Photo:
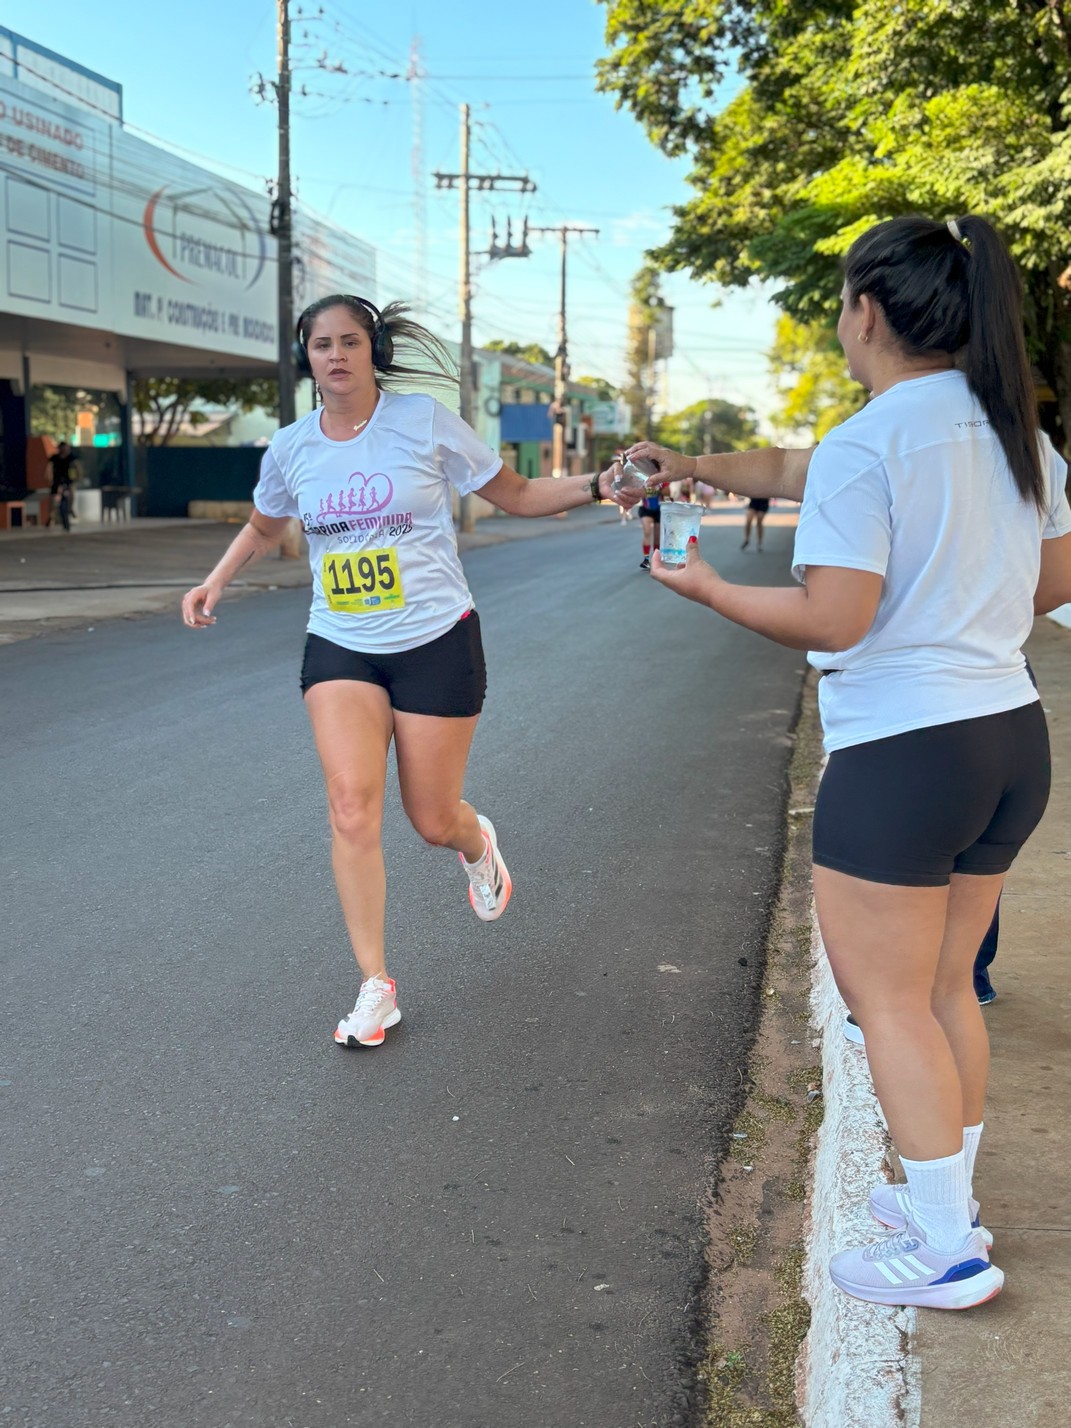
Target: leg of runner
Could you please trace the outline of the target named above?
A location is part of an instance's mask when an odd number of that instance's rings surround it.
[[[448,718],[394,711],[399,780],[403,806],[414,828],[426,842],[458,851],[470,880],[469,900],[479,919],[493,921],[504,911],[512,891],[511,879],[498,851],[494,827],[461,798],[467,758],[479,716]]]
[[[763,548],[763,532],[765,513],[760,511],[755,513],[756,538],[757,550],[761,552]]]
[[[641,562],[641,569],[650,569],[650,558],[652,550],[653,533],[655,524],[649,515],[641,513],[641,524],[643,555]]]
[[[754,514],[750,507],[745,509],[745,525],[744,538],[740,549],[746,549],[750,541],[751,529]]]
[[[343,913],[357,963],[364,978],[385,975],[384,931],[385,875],[381,836],[387,758],[393,727],[393,715],[386,690],[377,685],[354,680],[332,680],[313,685],[304,696],[324,774],[332,839],[332,864]]]

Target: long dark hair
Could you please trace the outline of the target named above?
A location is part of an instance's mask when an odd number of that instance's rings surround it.
[[[390,362],[376,367],[376,384],[382,389],[390,379],[420,380],[443,385],[456,385],[459,379],[456,367],[445,344],[425,327],[405,315],[410,311],[408,304],[393,302],[386,305],[379,313],[379,327],[391,340],[395,354]],[[372,343],[377,329],[374,311],[348,294],[333,294],[317,300],[304,310],[299,321],[299,340],[306,349],[316,318],[327,310],[341,306],[347,309]],[[418,359],[415,365],[397,359],[399,347],[414,349]]]
[[[1016,266],[996,229],[984,218],[966,215],[949,225],[914,215],[878,223],[854,242],[847,255],[845,269],[847,291],[853,307],[864,293],[876,301],[905,352],[915,358],[937,353],[952,353],[1001,442],[1021,497],[1045,509],[1048,496],[1039,445],[1036,397],[1026,349],[1022,315],[1022,285]]]

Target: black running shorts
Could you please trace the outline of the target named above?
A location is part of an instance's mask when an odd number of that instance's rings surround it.
[[[831,754],[819,788],[813,822],[813,861],[818,865],[875,883],[922,887],[948,885],[952,873],[987,875],[1005,873],[1043,815],[1049,795],[1051,768],[1047,726],[1040,702],[989,716],[932,726],[838,750]]]
[[[310,632],[307,637],[300,681],[303,696],[314,684],[336,680],[353,680],[376,684],[387,690],[391,705],[397,711],[441,717],[471,717],[481,712],[486,691],[486,671],[478,614],[472,610],[443,635],[411,650],[385,654],[357,653]]]

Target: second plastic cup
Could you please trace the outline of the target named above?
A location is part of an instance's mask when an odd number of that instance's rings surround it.
[[[693,537],[698,538],[702,515],[702,507],[697,504],[671,501],[663,501],[660,508],[661,520],[661,536],[660,547],[662,563],[667,566],[677,567],[685,565],[688,542]]]

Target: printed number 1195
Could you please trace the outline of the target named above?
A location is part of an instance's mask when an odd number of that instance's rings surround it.
[[[362,615],[392,611],[402,608],[405,602],[395,548],[391,547],[344,556],[334,553],[324,555],[322,563],[322,587],[327,605],[332,611]]]

